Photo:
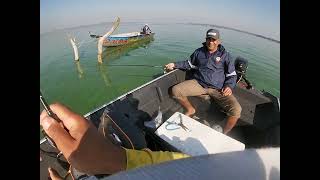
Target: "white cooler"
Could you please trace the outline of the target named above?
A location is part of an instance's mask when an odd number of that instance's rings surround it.
[[[184,153],[189,155],[194,156],[227,152],[236,151],[241,151],[245,149],[245,145],[242,143],[207,126],[179,112],[176,112],[155,131],[158,136],[172,146]],[[184,130],[179,124],[181,120],[183,125],[189,129]]]

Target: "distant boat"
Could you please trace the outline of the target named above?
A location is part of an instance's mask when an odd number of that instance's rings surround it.
[[[129,32],[131,33],[127,33],[112,35],[109,36],[104,40],[103,45],[105,47],[109,47],[120,46],[129,44],[140,41],[144,41],[148,40],[153,39],[155,33],[145,34],[140,33],[142,32]]]
[[[89,34],[91,38],[98,38],[103,36],[100,35],[91,34],[91,32],[89,31]]]
[[[132,43],[124,45],[118,46],[112,46],[105,48],[104,47],[103,53],[104,51],[102,58],[107,61],[120,58],[121,56],[125,55],[129,52],[138,48],[142,47],[146,47],[155,39],[151,38],[147,38],[149,39],[139,40],[141,41],[136,41]]]

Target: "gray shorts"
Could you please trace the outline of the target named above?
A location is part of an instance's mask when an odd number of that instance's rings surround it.
[[[219,106],[223,108],[227,115],[227,116],[240,118],[242,109],[239,103],[236,98],[232,95],[227,96],[223,96],[219,90],[212,88],[203,88],[197,81],[193,79],[194,80],[187,80],[174,86],[173,85],[172,91],[173,97],[178,99],[182,97],[195,96],[205,95],[209,95]]]

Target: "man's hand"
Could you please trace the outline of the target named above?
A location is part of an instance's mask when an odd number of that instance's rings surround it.
[[[50,178],[52,179],[50,180],[63,180],[63,179],[58,173],[56,170],[50,167],[48,169]]]
[[[222,95],[224,96],[228,96],[232,94],[232,91],[230,87],[224,87],[222,90]]]
[[[102,136],[92,124],[80,115],[73,112],[63,105],[57,103],[49,106],[58,117],[62,121],[63,125],[59,123],[48,115],[44,110],[40,116],[40,123],[47,134],[56,143],[57,147],[63,154],[68,161],[73,167],[81,172],[94,175],[95,174],[111,174],[126,169],[126,155],[125,150],[120,147],[116,146]],[[67,132],[64,127],[69,130]]]
[[[165,70],[171,71],[172,70],[175,68],[175,64],[174,63],[170,63],[166,65],[165,66]]]

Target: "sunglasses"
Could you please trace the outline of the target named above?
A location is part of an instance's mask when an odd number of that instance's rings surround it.
[[[213,38],[208,37],[210,38],[206,38],[206,41],[212,41],[213,42],[217,40]]]

